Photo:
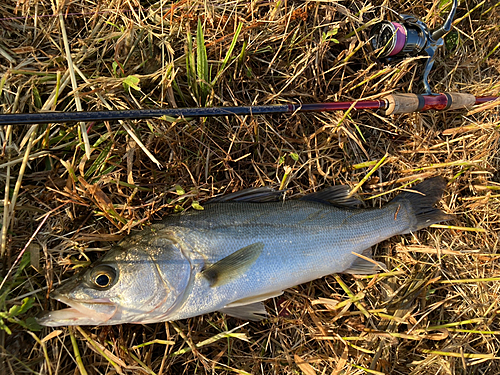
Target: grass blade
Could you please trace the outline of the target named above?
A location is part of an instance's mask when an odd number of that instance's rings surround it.
[[[205,43],[203,28],[200,19],[198,19],[196,39],[197,59],[196,63],[197,67],[197,73],[200,89],[200,97],[201,105],[204,106],[209,95],[211,90],[209,83],[210,81],[210,77],[207,54]]]
[[[236,31],[233,37],[232,41],[224,59],[215,78],[214,79],[211,83],[213,87],[217,81],[223,73],[224,70],[227,64],[228,64],[240,34],[243,24],[239,23]],[[242,52],[243,54],[243,49]]]

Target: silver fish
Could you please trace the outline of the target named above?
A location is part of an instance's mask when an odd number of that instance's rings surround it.
[[[177,320],[217,311],[244,319],[260,319],[267,314],[262,301],[280,295],[284,289],[334,273],[370,274],[379,271],[378,262],[366,260],[372,246],[395,235],[409,233],[452,218],[433,206],[441,197],[447,181],[436,176],[399,195],[381,209],[362,209],[354,207],[360,202],[348,196],[349,188],[345,186],[335,186],[296,200],[281,200],[281,193],[267,188],[251,189],[214,199],[206,203],[204,211],[192,211],[166,219],[126,238],[86,271],[54,292],[53,297],[71,307],[44,313],[38,320],[40,324],[48,326],[79,325],[109,325],[127,323],[148,323]]]

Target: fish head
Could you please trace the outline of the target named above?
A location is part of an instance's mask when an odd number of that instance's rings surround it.
[[[178,303],[185,286],[184,280],[189,280],[189,262],[181,258],[180,252],[169,240],[161,242],[162,248],[152,247],[150,242],[141,246],[134,246],[124,249],[119,246],[109,252],[100,260],[92,265],[85,271],[54,291],[51,297],[70,306],[69,308],[53,311],[45,312],[37,319],[40,324],[47,326],[82,325],[110,325],[126,323],[140,323],[152,319],[156,316],[162,316]],[[154,257],[150,256],[152,251],[157,252],[171,253],[170,258],[178,258],[177,263],[168,267],[176,270],[179,280],[165,280],[164,275]]]

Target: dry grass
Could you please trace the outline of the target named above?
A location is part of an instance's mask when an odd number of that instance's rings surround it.
[[[88,124],[87,156],[80,124],[64,124],[0,129],[2,145],[0,178],[17,207],[13,216],[4,205],[3,274],[12,269],[0,299],[5,326],[12,334],[0,329],[0,373],[72,374],[76,373],[235,374],[487,374],[499,373],[499,225],[500,195],[499,120],[497,107],[482,112],[418,113],[386,118],[375,112],[325,113],[178,121],[154,120]],[[420,92],[420,65],[412,58],[387,67],[373,61],[363,24],[386,13],[381,1],[340,3],[321,1],[204,1],[150,2],[76,0],[72,2],[7,1],[0,3],[0,110],[4,112],[34,112],[41,109],[67,111],[78,109],[77,97],[83,109],[125,109],[164,106],[237,105],[327,101],[377,97],[391,90]],[[280,184],[287,172],[287,185],[297,194],[344,182],[355,186],[387,152],[387,158],[359,191],[365,199],[428,176],[441,174],[451,180],[442,207],[457,216],[454,226],[483,229],[479,231],[433,228],[383,242],[375,250],[376,258],[386,264],[390,272],[372,277],[332,276],[290,289],[281,297],[267,302],[271,320],[250,324],[216,313],[174,323],[34,331],[24,328],[36,312],[58,305],[46,298],[49,290],[75,272],[75,265],[86,265],[128,232],[218,193],[255,186]],[[461,1],[455,23],[458,39],[439,52],[430,79],[435,91],[462,91],[480,95],[499,95],[500,8],[495,1]],[[389,4],[397,11],[416,14],[434,27],[443,21],[439,1],[413,1]],[[198,72],[191,62],[197,59],[196,32],[198,19],[202,22],[209,69]],[[30,239],[31,267],[11,266]],[[396,194],[392,191],[367,201],[368,205],[379,206]],[[242,28],[227,65],[221,68],[239,24]],[[18,308],[26,294],[35,305]],[[72,51],[72,63],[66,58],[65,47]]]

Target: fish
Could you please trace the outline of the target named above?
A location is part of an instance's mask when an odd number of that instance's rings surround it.
[[[217,311],[242,319],[259,320],[268,316],[263,301],[280,295],[287,289],[332,274],[374,274],[386,266],[371,259],[371,247],[396,235],[405,235],[454,217],[434,206],[442,196],[448,181],[438,175],[404,191],[381,208],[362,208],[359,200],[353,197],[348,186],[342,185],[332,186],[296,199],[283,199],[283,192],[264,187],[248,189],[214,198],[206,202],[203,210],[189,210],[182,214],[172,215],[126,237],[87,269],[74,277],[51,293],[51,297],[69,306],[63,309],[45,312],[37,318],[40,324],[46,326],[139,324],[181,320]]]

